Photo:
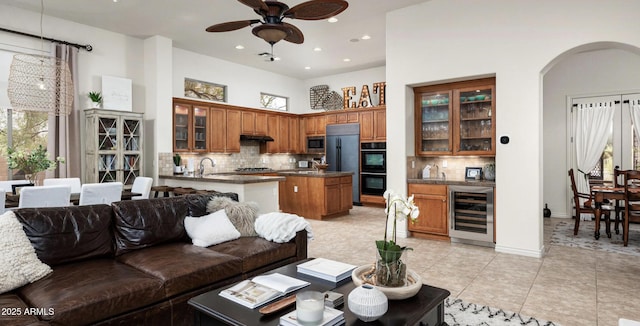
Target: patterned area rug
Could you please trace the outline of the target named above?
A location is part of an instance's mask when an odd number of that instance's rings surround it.
[[[595,223],[592,221],[581,221],[578,234],[574,236],[573,234],[574,220],[560,221],[555,227],[550,242],[552,244],[594,250],[640,256],[640,224],[630,224],[629,240],[627,248],[623,246],[622,227],[620,227],[620,234],[616,234],[614,230],[614,224],[612,223],[611,228],[612,237],[608,238],[605,232],[605,223],[601,223],[600,233],[601,235],[599,240],[595,240],[594,236],[595,228]]]
[[[514,326],[519,325],[542,326],[561,326],[558,324],[550,321],[538,320],[534,318],[521,315],[520,314],[486,306],[477,305],[472,303],[467,303],[459,299],[446,298],[445,303],[445,322],[450,326]]]

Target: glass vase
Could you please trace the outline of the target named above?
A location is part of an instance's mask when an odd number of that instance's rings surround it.
[[[381,250],[377,250],[376,273],[376,277],[377,285],[389,287],[399,287],[407,285],[407,270],[408,250],[393,251],[387,250]]]

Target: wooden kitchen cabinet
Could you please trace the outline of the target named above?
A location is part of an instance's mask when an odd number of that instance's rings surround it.
[[[174,152],[205,152],[209,151],[208,141],[209,137],[209,108],[204,106],[195,105],[174,101],[173,110],[173,148]]]
[[[280,152],[281,144],[280,134],[279,129],[279,117],[276,115],[269,115],[267,118],[267,134],[271,136],[275,140],[259,144],[261,148],[261,153],[269,153],[271,154]]]
[[[305,132],[307,136],[320,135],[325,135],[326,131],[326,116],[322,115],[317,115],[315,116],[308,116],[304,118],[305,126]]]
[[[290,130],[289,117],[287,116],[281,115],[277,116],[278,122],[278,130],[277,134],[278,148],[278,153],[291,153],[290,142]]]
[[[226,129],[225,152],[230,153],[240,153],[240,136],[241,132],[242,116],[240,111],[236,110],[227,110],[226,115],[226,123],[227,121]]]
[[[295,116],[289,116],[289,127],[290,153],[302,153],[304,148],[303,143],[301,138],[300,125],[300,118]]]
[[[358,123],[359,121],[358,111],[353,111],[355,112],[332,113],[327,114],[325,115],[326,119],[326,125],[333,124]]]
[[[308,218],[321,220],[327,218],[340,216],[348,214],[352,206],[352,176],[321,177],[300,175],[302,176],[293,176],[287,175],[285,181],[281,181],[279,185],[279,201],[280,208],[283,212],[295,214]]]
[[[222,108],[210,107],[209,112],[210,117],[209,119],[211,128],[209,134],[209,151],[221,153],[225,152],[226,148],[226,135],[227,131],[226,114],[226,109]]]
[[[360,132],[360,138],[361,142],[381,142],[386,141],[386,113],[384,109],[374,109],[376,110],[364,111],[359,113]]]
[[[408,195],[414,195],[414,201],[421,213],[415,223],[408,219],[408,230],[412,232],[414,236],[419,237],[438,239],[448,239],[448,202],[447,185],[418,184],[408,184]]]
[[[242,118],[241,133],[245,135],[267,135],[267,113],[256,112],[250,111],[241,111]]]
[[[414,88],[415,100],[415,118],[416,156],[462,155],[495,156],[495,77],[482,79]]]

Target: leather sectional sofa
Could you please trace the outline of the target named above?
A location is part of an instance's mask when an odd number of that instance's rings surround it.
[[[184,227],[184,216],[201,216],[206,214],[206,205],[212,195],[188,195],[176,197],[116,202],[110,205],[75,206],[59,208],[33,208],[16,210],[15,214],[21,223],[40,260],[52,267],[53,272],[44,278],[0,296],[0,325],[37,325],[41,324],[62,325],[192,325],[194,313],[186,301],[197,295],[241,280],[289,263],[304,259],[307,255],[307,233],[301,230],[289,243],[274,243],[259,237],[244,237],[205,248],[192,245]],[[12,311],[20,311],[21,316],[9,316]]]

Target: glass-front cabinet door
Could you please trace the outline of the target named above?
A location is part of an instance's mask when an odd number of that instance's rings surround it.
[[[451,111],[452,105],[451,96],[452,92],[446,91],[444,92],[438,92],[416,93],[416,98],[417,114],[416,119],[417,123],[416,128],[416,132],[420,134],[419,141],[417,148],[417,154],[428,155],[444,155],[452,153],[452,143],[451,132],[452,128]]]
[[[173,115],[174,123],[174,151],[178,152],[181,151],[190,151],[189,142],[189,126],[191,106],[182,104],[174,104],[174,117]]]
[[[130,187],[137,176],[143,175],[143,124],[143,115],[138,113],[107,110],[91,109],[85,111],[85,132],[86,144],[84,150],[85,164],[83,183],[121,182],[126,186]]]
[[[485,86],[483,87],[478,87],[455,90],[454,95],[459,104],[455,125],[459,127],[454,134],[455,144],[455,154],[472,155],[480,155],[495,154],[495,149],[494,98],[494,86]]]
[[[206,152],[208,148],[207,144],[208,126],[208,114],[209,110],[208,107],[201,107],[193,106],[193,143],[192,150],[196,152]]]

